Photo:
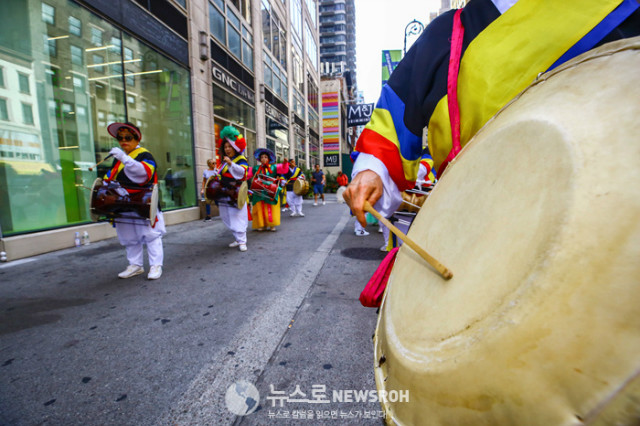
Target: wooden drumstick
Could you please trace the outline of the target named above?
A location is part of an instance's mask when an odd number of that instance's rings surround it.
[[[91,167],[88,168],[88,171],[93,171],[93,169],[111,157],[112,157],[112,154],[110,154],[107,156],[102,160],[97,163],[96,164],[95,166]]]
[[[388,228],[399,238],[408,245],[443,276],[444,279],[448,280],[452,278],[453,274],[451,271],[430,255],[416,243],[373,208],[369,202],[365,200],[364,205],[364,210],[372,214]]]

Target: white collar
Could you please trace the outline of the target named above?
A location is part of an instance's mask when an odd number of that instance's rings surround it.
[[[492,1],[495,6],[500,12],[502,14],[504,13],[518,1],[519,0],[492,0]]]

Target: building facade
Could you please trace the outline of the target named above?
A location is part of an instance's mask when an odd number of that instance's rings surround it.
[[[0,251],[6,251],[10,260],[73,245],[73,233],[88,231],[93,241],[116,235],[106,223],[91,223],[90,198],[92,183],[110,168],[111,160],[95,167],[117,143],[105,130],[109,123],[126,120],[139,126],[143,136],[140,144],[152,152],[158,164],[159,203],[169,224],[199,218],[198,195],[206,160],[214,157],[220,129],[230,123],[239,128],[248,142],[248,158],[258,146],[275,150],[279,159],[294,157],[307,168],[320,160],[319,43],[318,5],[315,0],[2,0],[0,8],[0,126]]]
[[[356,46],[355,23],[355,7],[354,0],[321,0],[320,5],[320,50],[321,72],[322,76],[343,76],[347,82],[348,90],[351,91],[356,85]]]
[[[346,126],[346,104],[356,103],[356,91],[357,87],[356,72],[355,7],[354,0],[320,0],[320,70],[322,81],[323,123],[323,166],[333,173],[343,169],[347,159],[355,144],[355,132]]]

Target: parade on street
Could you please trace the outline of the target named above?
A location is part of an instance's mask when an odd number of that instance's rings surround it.
[[[533,426],[640,425],[640,147],[640,0],[147,0],[1,0],[0,5],[0,415],[0,426],[382,425],[423,426],[464,425]]]

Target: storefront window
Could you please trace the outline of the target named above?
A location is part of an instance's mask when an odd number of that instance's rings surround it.
[[[255,109],[228,92],[215,85],[213,87],[214,110],[214,114],[218,115],[226,119],[239,125],[255,131]]]
[[[269,146],[270,141],[274,151],[279,162],[284,158],[288,158],[290,150],[288,139],[288,127],[287,127],[276,120],[266,115],[266,122],[267,144]]]
[[[103,175],[111,165],[110,160],[89,172],[118,143],[106,132],[106,126],[115,121],[130,121],[139,126],[143,135],[141,144],[153,154],[157,164],[161,206],[165,209],[193,206],[195,202],[189,72],[143,43],[69,0],[49,0],[45,3],[33,1],[17,12],[3,29],[0,47],[5,53],[0,59],[6,85],[0,88],[0,100],[5,100],[5,114],[0,103],[0,131],[0,221],[4,236],[90,222],[90,189],[96,177]],[[33,20],[34,9],[41,9],[42,20]],[[25,32],[43,35],[30,40],[24,37]],[[82,31],[83,26],[91,30]]]

